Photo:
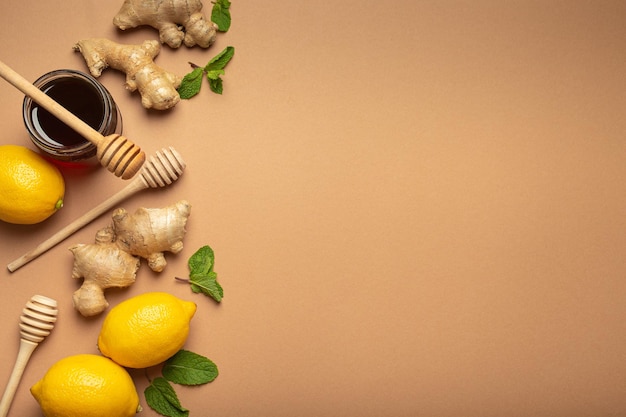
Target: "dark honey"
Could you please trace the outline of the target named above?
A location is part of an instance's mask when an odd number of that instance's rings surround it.
[[[116,133],[121,134],[121,116],[114,101],[106,88],[90,75],[74,70],[58,70],[45,74],[33,83],[59,104],[104,136]],[[96,155],[96,146],[83,137],[30,98],[25,97],[23,107],[23,114],[25,125],[34,144],[45,154],[57,160],[72,162],[90,158]]]
[[[61,78],[50,83],[43,89],[45,93],[72,113],[96,130],[100,128],[104,115],[104,103],[97,89],[83,80],[77,78]],[[61,148],[70,147],[85,143],[86,139],[35,102],[31,109],[31,116],[34,128],[44,141],[48,142],[49,146]]]

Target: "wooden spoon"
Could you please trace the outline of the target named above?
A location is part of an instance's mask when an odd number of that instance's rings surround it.
[[[10,263],[7,267],[12,272],[45,252],[96,218],[136,192],[148,188],[158,188],[167,186],[177,180],[182,174],[185,168],[185,163],[180,155],[172,146],[161,150],[149,158],[141,170],[139,175],[135,178],[124,188],[106,200],[83,215],[32,250]]]
[[[111,134],[106,137],[69,111],[38,88],[32,84],[0,60],[0,76],[32,99],[61,121],[91,142],[96,145],[96,155],[101,164],[117,176],[127,180],[132,177],[139,171],[145,160],[145,155],[141,149],[126,138],[118,134]]]
[[[20,318],[20,332],[21,336],[19,349],[15,364],[1,401],[0,402],[0,417],[6,417],[18,386],[26,366],[32,354],[39,343],[43,341],[45,337],[49,335],[57,319],[57,304],[56,300],[40,295],[34,295],[26,305]]]

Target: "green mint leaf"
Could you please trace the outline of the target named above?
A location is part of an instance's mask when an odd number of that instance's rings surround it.
[[[234,55],[235,49],[231,46],[227,46],[226,48],[210,60],[208,64],[204,68],[207,73],[214,70],[220,70],[225,68],[228,63]]]
[[[216,0],[213,4],[211,15],[211,21],[218,25],[218,30],[222,32],[226,32],[229,30],[231,23],[231,17],[229,9],[231,4],[230,0]]]
[[[164,363],[162,370],[163,376],[169,381],[183,385],[199,385],[211,382],[218,376],[218,368],[211,360],[201,355],[185,350],[181,350]]]
[[[221,286],[217,281],[217,273],[213,271],[214,263],[214,252],[210,246],[206,245],[199,249],[189,258],[188,263],[190,272],[189,281],[191,288],[194,293],[202,293],[212,298],[217,302],[221,302],[223,295],[223,290]]]
[[[181,406],[180,402],[174,390],[168,381],[162,377],[156,377],[144,391],[147,404],[155,411],[160,414],[167,417],[189,417],[189,411]]]
[[[221,52],[208,62],[204,69],[206,73],[211,91],[218,94],[222,94],[223,90],[223,82],[220,76],[225,74],[224,69],[225,67],[234,55],[234,47],[228,46]]]
[[[206,274],[190,274],[190,282],[191,288],[194,293],[202,293],[212,298],[217,302],[221,302],[223,295],[223,289],[217,281],[217,274],[212,271]]]
[[[202,81],[204,72],[203,68],[194,68],[192,71],[184,76],[180,86],[179,86],[177,90],[182,100],[183,99],[189,99],[198,94],[201,88]]]
[[[222,69],[218,70],[213,70],[207,71],[206,75],[209,80],[209,82],[212,80],[217,80],[221,77],[219,76],[225,74],[225,71]]]
[[[191,274],[206,274],[212,271],[214,263],[214,252],[210,246],[206,245],[196,251],[188,260],[188,264]]]
[[[223,83],[222,79],[218,77],[217,79],[213,79],[209,78],[209,86],[211,90],[212,91],[217,94],[222,94],[223,92]]]

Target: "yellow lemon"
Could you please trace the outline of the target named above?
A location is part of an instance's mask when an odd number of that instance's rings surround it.
[[[189,333],[189,324],[196,310],[196,303],[182,300],[170,294],[162,292],[149,292],[126,300],[112,308],[104,319],[98,339],[98,347],[101,353],[123,366],[131,368],[145,368],[159,364],[172,356],[184,346]]]
[[[0,203],[0,220],[10,223],[19,224],[33,224],[41,222],[49,217],[62,207],[65,190],[65,185],[63,177],[58,168],[33,151],[25,147],[16,145],[1,145],[0,150]]]
[[[133,380],[125,369],[111,360],[99,355],[81,354],[64,358],[55,363],[46,373],[43,378],[34,384],[30,391],[39,404],[45,417],[130,417],[140,410],[139,399]]]

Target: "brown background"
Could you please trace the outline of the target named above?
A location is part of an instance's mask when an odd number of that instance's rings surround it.
[[[233,1],[233,26],[210,50],[164,47],[156,63],[181,75],[189,71],[188,60],[202,65],[229,44],[237,50],[225,73],[223,96],[210,93],[206,84],[199,96],[165,113],[144,111],[137,96],[122,89],[124,74],[108,69],[101,78],[122,109],[126,134],[150,155],[163,146],[175,145],[189,165],[181,181],[168,190],[146,191],[124,202],[124,208],[159,207],[184,198],[193,204],[183,253],[168,256],[168,268],[158,276],[143,265],[133,288],[107,293],[111,305],[144,291],[164,290],[199,303],[186,348],[214,359],[222,373],[213,384],[197,388],[176,388],[182,402],[195,416],[626,416],[626,194],[623,189],[626,178],[626,3],[622,1],[476,1]],[[37,292],[59,300],[59,325],[33,355],[15,399],[12,416],[39,416],[38,406],[27,390],[58,358],[79,353],[96,353],[96,339],[103,316],[87,321],[72,310],[71,295],[80,283],[71,280],[70,243],[91,243],[97,229],[109,223],[107,214],[16,273],[0,272],[1,388],[9,375],[18,345],[17,321],[24,303]],[[81,56],[71,50],[75,42],[86,37],[107,37],[127,44],[157,37],[152,29],[119,33],[110,22],[122,2],[85,0],[39,1],[5,0],[0,7],[0,58],[30,80],[59,67],[86,69]],[[29,227],[0,224],[2,262],[10,262],[125,185],[103,169],[87,172],[66,172],[66,207],[43,224]],[[187,273],[186,259],[203,244],[212,245],[225,298],[220,306],[173,280]],[[0,85],[0,143],[30,145],[21,119],[22,94],[3,81]],[[133,371],[147,416],[157,415],[143,402],[144,373]]]

